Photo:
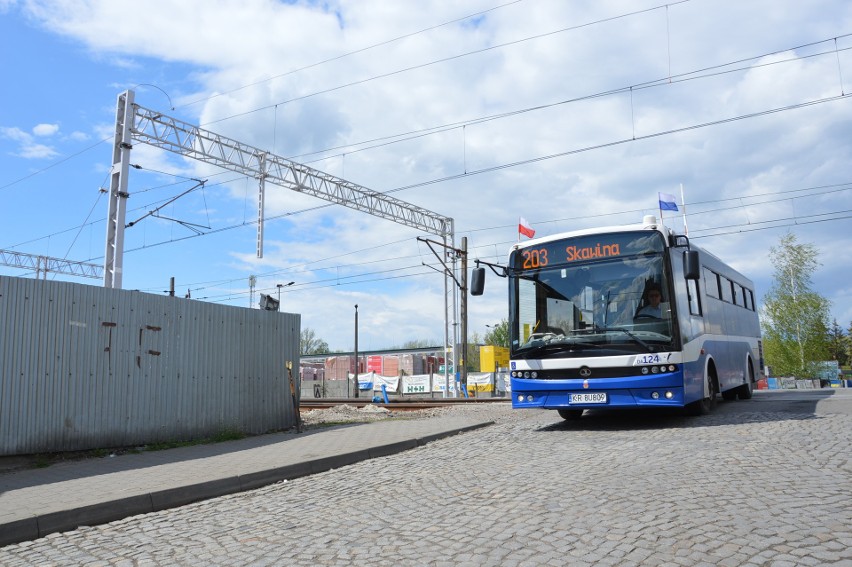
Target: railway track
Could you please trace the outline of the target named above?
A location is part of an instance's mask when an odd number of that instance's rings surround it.
[[[499,397],[492,398],[473,398],[465,399],[443,398],[434,399],[428,398],[405,400],[391,400],[387,403],[374,402],[367,398],[339,398],[305,399],[300,400],[299,405],[300,411],[308,411],[316,409],[326,409],[346,405],[358,408],[369,406],[378,406],[394,411],[412,411],[432,408],[457,406],[461,404],[489,403],[498,402],[508,402],[509,398]]]

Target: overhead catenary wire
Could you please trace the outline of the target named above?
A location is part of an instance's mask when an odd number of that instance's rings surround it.
[[[241,225],[235,225],[234,228],[237,228],[241,226],[245,226],[247,224],[254,224],[253,222],[251,223],[244,223]],[[502,167],[510,167],[516,164],[506,164]],[[282,215],[282,217],[276,217],[281,218],[284,216],[289,216],[296,213],[289,213],[286,215]],[[540,159],[548,159],[552,156],[545,156]],[[414,185],[406,187],[409,188],[423,185]],[[435,183],[440,181],[431,181],[427,184]],[[475,173],[479,173],[486,172],[486,170],[481,170],[483,171]],[[405,188],[399,188],[396,190],[404,190]],[[564,154],[557,154],[557,158],[560,155],[566,155]],[[723,122],[715,122],[711,124],[721,123]],[[306,210],[313,210],[314,208],[309,209],[303,209]],[[176,240],[166,242],[173,242]],[[329,205],[322,205],[325,206],[331,206]],[[700,126],[694,126],[697,127],[702,127]],[[315,207],[318,208],[323,208],[321,207]],[[522,161],[518,163],[523,163]],[[755,116],[760,115],[756,114]]]
[[[371,264],[420,258],[419,254],[365,261],[361,260],[353,264],[341,264],[322,266],[323,262],[342,257],[355,255],[387,246],[399,244],[409,239],[405,239],[372,247],[356,250],[317,260],[310,263],[313,272],[333,269],[350,268]],[[695,229],[695,232],[709,232],[693,238],[705,238],[729,233],[710,232],[740,226],[747,228],[756,225],[794,221],[788,224],[765,226],[761,229],[768,229],[795,225],[797,220],[799,224],[812,224],[816,221],[806,219],[848,212],[846,210],[833,213],[823,213],[801,217],[787,217],[748,224],[738,224]],[[748,204],[747,207],[805,197],[813,197],[852,190],[852,182],[849,183],[827,185],[808,188],[802,188],[779,191],[778,194],[800,193],[817,189],[831,188],[826,191],[772,200],[767,200]],[[646,212],[647,209],[631,209],[593,215],[587,215],[549,220],[539,220],[534,224],[539,225],[568,222],[592,218],[609,217]],[[288,276],[298,276],[300,269],[309,267],[309,263],[300,263],[284,269],[257,274],[259,277]],[[757,198],[776,194],[774,193],[761,193],[742,197],[687,203],[691,206]],[[693,212],[691,216],[741,209],[741,206],[733,206]],[[515,228],[514,224],[466,230],[467,233]],[[515,241],[479,244],[476,248],[495,246],[500,246],[507,250]],[[189,284],[194,286],[211,284],[216,285],[236,280],[230,279],[225,281],[199,282]],[[496,252],[489,256],[479,256],[480,259],[500,258],[500,254]],[[832,220],[843,220],[850,217],[844,216],[828,219],[822,219],[822,223]],[[394,268],[383,272],[389,273],[397,270]],[[336,279],[348,279],[349,275],[341,278]],[[372,274],[382,272],[368,272]]]
[[[655,6],[645,9],[632,12],[623,13],[618,15],[581,24],[542,34],[539,34],[522,39],[497,46],[491,46],[485,50],[488,50],[506,46],[559,33],[583,28],[620,19],[627,17],[665,8],[667,13],[669,7],[691,1],[692,0],[681,0]],[[682,77],[690,74],[699,73],[708,70],[740,63],[757,59],[757,58],[816,45],[829,41],[833,41],[835,45],[835,49],[830,52],[839,57],[836,45],[837,39],[849,37],[851,34],[842,34],[829,39],[820,40],[815,42],[811,42],[782,50],[777,50],[758,56],[752,56],[734,61],[726,64],[713,66],[680,75]],[[34,171],[27,175],[0,186],[0,190],[12,186],[55,167],[72,159],[112,139],[112,137],[107,137],[89,146],[78,152],[38,170]],[[356,53],[377,46],[387,44],[402,38],[459,21],[499,8],[513,4],[515,2],[509,2],[481,12],[429,28],[391,40],[386,41],[351,53]],[[636,89],[646,85],[651,86],[659,83],[662,81],[671,82],[671,76],[664,79],[658,79],[637,85],[630,86],[589,96],[600,96],[617,92]],[[284,101],[257,108],[247,112],[231,115],[205,124],[209,124],[263,110],[292,101]],[[228,92],[234,92],[250,86],[262,83],[271,79],[269,78],[261,81],[240,87]],[[202,101],[211,99],[226,93],[219,93],[209,97],[181,106],[188,106]],[[344,55],[316,63],[307,67],[306,68],[332,61],[350,54],[344,54]],[[452,58],[445,59],[450,60],[460,57],[477,53],[482,50],[478,50],[465,53]],[[428,63],[425,65],[432,65],[445,60],[437,60]],[[325,91],[310,93],[308,96],[315,96]],[[347,85],[342,85],[331,90],[337,90]],[[283,76],[299,70],[295,70],[278,76]],[[552,105],[544,105],[545,108]],[[563,102],[552,104],[563,104]],[[171,106],[171,99],[169,99]],[[526,112],[526,110],[520,112]]]
[[[270,109],[278,105],[283,105],[354,86],[359,85],[411,71],[420,69],[474,55],[480,54],[530,41],[618,20],[658,10],[665,7],[689,2],[692,0],[676,0],[672,2],[596,20],[543,33],[466,52],[389,72],[299,96],[275,103],[254,108],[248,111],[233,114],[206,122],[202,127],[239,117]]]
[[[513,0],[478,12],[457,18],[412,32],[373,44],[310,64],[251,83],[226,91],[185,103],[181,107],[186,107],[227,95],[277,79],[339,60],[405,39],[453,24],[481,16],[508,6],[522,2],[524,0]]]

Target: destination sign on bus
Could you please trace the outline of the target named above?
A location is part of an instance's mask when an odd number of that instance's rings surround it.
[[[662,236],[656,232],[633,232],[586,236],[556,240],[519,249],[513,252],[510,259],[510,268],[521,271],[544,268],[555,265],[564,265],[584,261],[588,261],[629,256],[637,254],[662,252],[666,246]]]

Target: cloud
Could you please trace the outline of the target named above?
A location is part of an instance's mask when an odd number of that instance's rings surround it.
[[[89,140],[92,137],[84,132],[75,131],[68,135],[69,139],[76,142],[80,142]]]
[[[60,154],[53,147],[43,144],[35,142],[33,134],[24,131],[16,127],[1,127],[0,133],[4,137],[11,139],[19,143],[19,148],[13,155],[27,159],[47,159],[55,157]],[[53,125],[43,125],[45,124],[34,127],[32,131],[38,135],[51,135],[56,131],[51,129]],[[46,134],[40,134],[40,132],[49,132]]]
[[[55,135],[59,130],[59,124],[39,124],[32,128],[33,135],[41,137],[49,137]]]

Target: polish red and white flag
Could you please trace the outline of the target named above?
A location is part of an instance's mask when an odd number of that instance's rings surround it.
[[[535,234],[535,231],[523,217],[519,217],[519,224],[518,228],[519,234],[523,234],[529,238],[533,238]]]

